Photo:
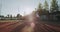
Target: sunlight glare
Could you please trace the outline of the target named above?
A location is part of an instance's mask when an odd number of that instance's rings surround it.
[[[30,14],[33,10],[33,8],[31,7],[25,7],[24,9],[25,15]]]

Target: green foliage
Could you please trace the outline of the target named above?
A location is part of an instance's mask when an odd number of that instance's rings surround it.
[[[42,5],[43,4],[39,3],[38,8],[39,10],[42,9]]]
[[[7,16],[9,17],[11,15],[8,14]]]
[[[39,15],[47,14],[48,12],[47,12],[49,8],[48,8],[48,4],[47,1],[45,0],[45,2],[44,2],[44,6],[42,7],[42,4],[40,2],[37,10]],[[44,9],[43,9],[44,8]]]
[[[5,17],[2,15],[0,15],[0,17]]]
[[[44,5],[44,9],[46,10],[50,9],[48,7],[48,4],[46,0],[45,0]]]
[[[51,3],[51,7],[50,8],[51,12],[53,12],[58,11],[58,7],[59,9],[57,0],[52,0]]]
[[[17,14],[17,16],[16,16],[18,19],[19,20],[23,17],[21,16],[23,15]]]
[[[43,8],[41,3],[39,3],[38,8],[37,10],[39,15],[43,14],[42,13],[42,8]]]
[[[20,14],[17,14],[17,18],[21,17],[20,16]]]

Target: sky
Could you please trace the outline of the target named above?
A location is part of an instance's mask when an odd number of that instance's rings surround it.
[[[1,15],[5,15],[5,16],[9,14],[12,14],[14,16],[15,14],[15,17],[18,13],[22,15],[31,13],[31,12],[35,10],[35,8],[37,8],[39,3],[42,3],[43,5],[44,1],[45,0],[0,0],[0,8],[1,12],[0,10],[1,14],[0,12]],[[52,0],[47,0],[48,4],[50,4],[50,1]],[[58,3],[60,3],[60,0],[58,0]]]

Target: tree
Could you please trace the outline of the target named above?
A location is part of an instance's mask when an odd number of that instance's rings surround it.
[[[46,0],[45,0],[44,5],[44,9],[46,10],[50,9],[48,7],[48,4]]]
[[[39,3],[37,11],[39,15],[42,15],[42,8],[43,8],[41,3]]]
[[[17,14],[17,18],[21,17],[20,16],[20,14]]]
[[[0,17],[5,17],[2,15],[0,15]]]
[[[50,13],[55,12],[59,10],[58,4],[58,1],[56,0],[52,0],[51,3],[50,11],[51,10],[50,12],[52,12]]]
[[[38,8],[39,10],[42,9],[42,5],[43,4],[39,3]]]
[[[43,14],[46,14],[46,16],[49,12],[49,6],[47,1],[45,0],[44,5]]]
[[[9,18],[10,15],[8,13],[7,17]]]
[[[18,20],[20,20],[22,17],[22,15],[18,14],[17,15]]]

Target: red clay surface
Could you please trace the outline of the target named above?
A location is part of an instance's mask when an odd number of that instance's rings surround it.
[[[27,20],[25,20],[22,24],[20,21],[12,22],[0,22],[0,32],[60,32],[60,26],[55,25],[51,25],[44,23],[41,21],[39,22],[36,17],[32,15],[31,17],[30,14],[27,18]],[[27,27],[27,28],[26,29],[26,27]],[[28,28],[29,28],[29,29],[28,30]],[[31,28],[31,29],[30,30],[30,28]]]

